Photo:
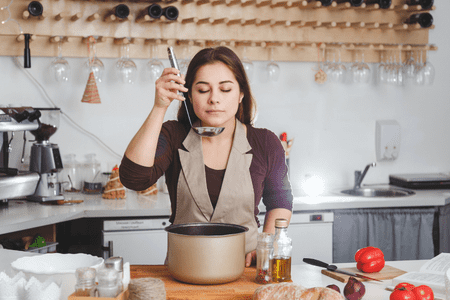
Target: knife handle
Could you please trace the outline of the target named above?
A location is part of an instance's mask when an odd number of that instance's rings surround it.
[[[326,263],[315,259],[309,258],[303,258],[303,262],[313,265],[321,267],[326,268],[330,265]]]

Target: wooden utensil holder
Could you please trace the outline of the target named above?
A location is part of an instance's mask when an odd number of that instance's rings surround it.
[[[68,297],[68,300],[127,300],[128,298],[128,290],[124,290],[126,291],[122,291],[119,295],[114,298],[106,297],[95,297],[79,296],[76,292],[72,294]]]

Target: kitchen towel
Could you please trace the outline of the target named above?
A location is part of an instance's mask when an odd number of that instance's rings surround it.
[[[0,272],[0,300],[20,300],[24,298],[24,288],[26,281],[24,273],[20,272],[13,277],[8,276],[5,272]]]
[[[43,283],[34,277],[31,277],[25,286],[25,300],[59,300],[61,297],[61,284],[57,284],[53,278],[49,278]]]

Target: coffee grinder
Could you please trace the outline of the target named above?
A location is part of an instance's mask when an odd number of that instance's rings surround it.
[[[43,202],[59,200],[63,200],[64,196],[62,193],[61,184],[58,180],[58,174],[63,168],[62,161],[58,145],[49,142],[49,138],[56,132],[59,126],[60,114],[60,108],[34,108],[40,112],[41,116],[39,120],[39,129],[30,131],[35,136],[35,141],[31,147],[30,158],[30,171],[39,173],[40,177],[35,193],[32,195],[27,197],[27,200],[38,202]]]

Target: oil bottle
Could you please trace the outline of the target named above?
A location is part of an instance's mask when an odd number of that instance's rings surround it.
[[[289,238],[287,232],[288,224],[288,220],[284,219],[275,219],[275,233],[273,245],[272,273],[272,282],[282,282],[291,281],[291,264],[292,242],[291,238]]]

